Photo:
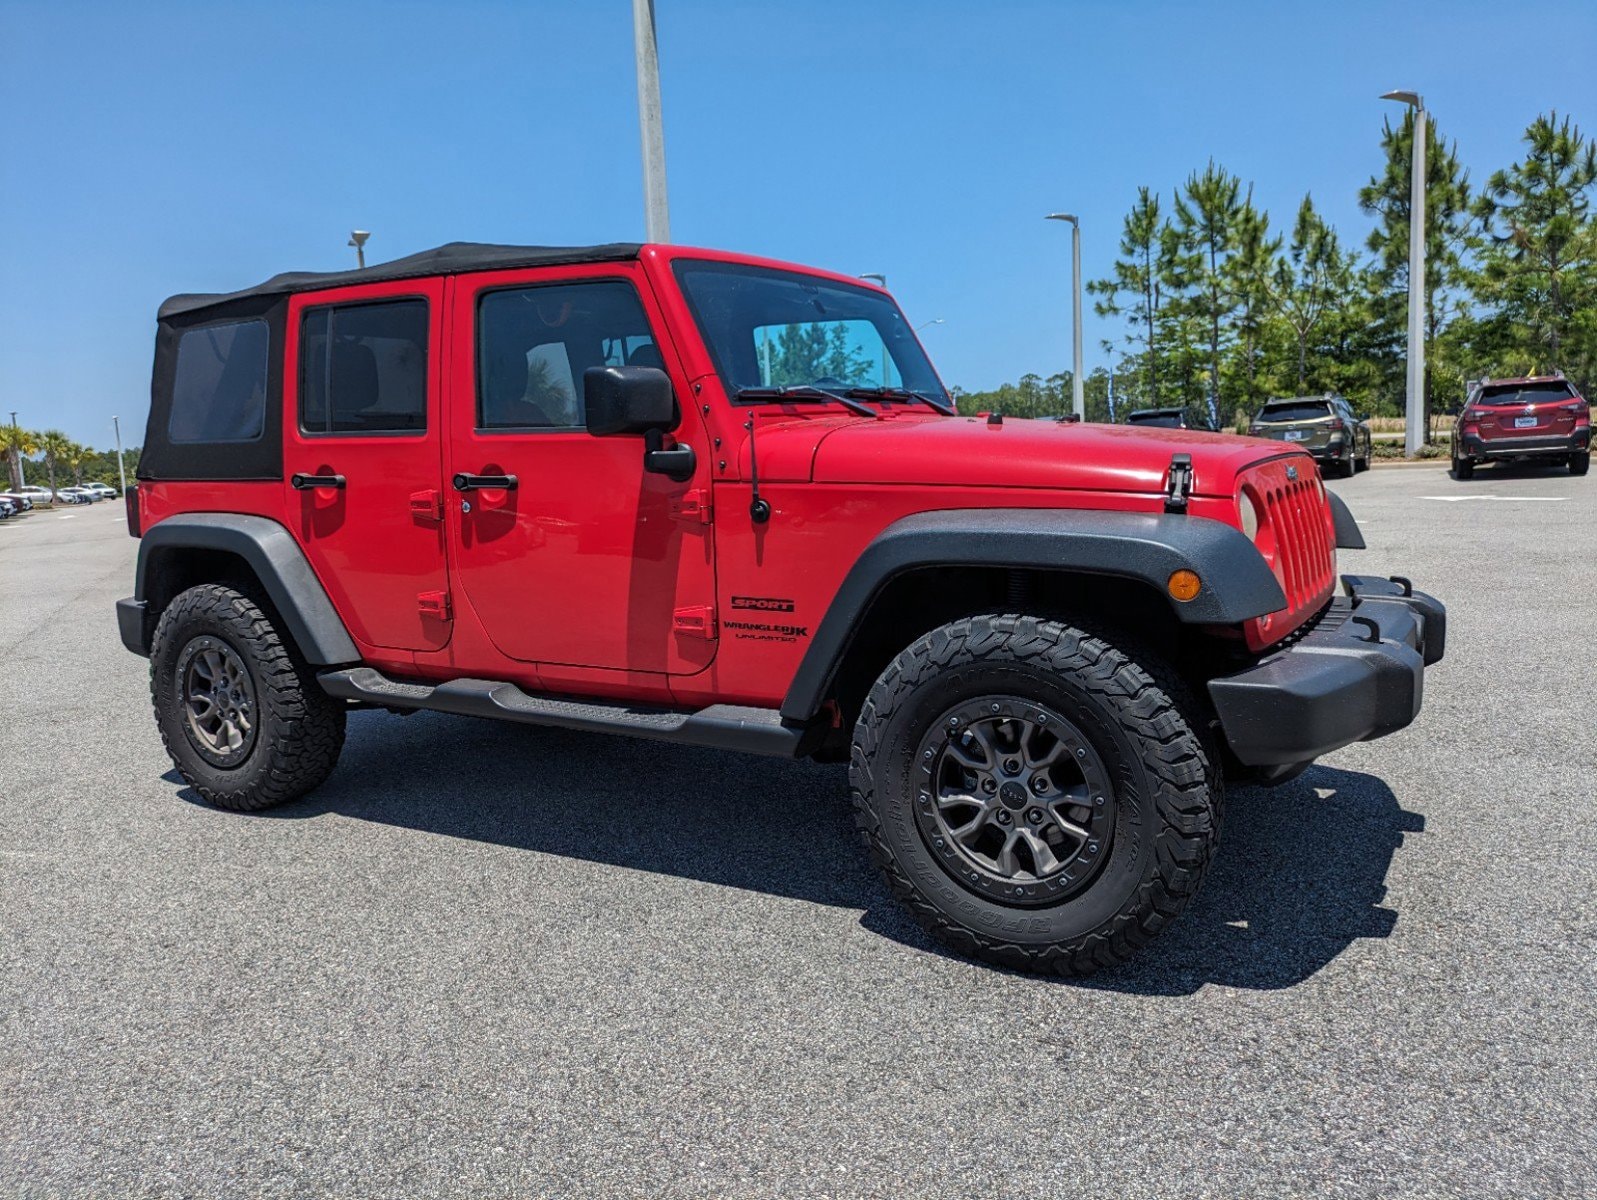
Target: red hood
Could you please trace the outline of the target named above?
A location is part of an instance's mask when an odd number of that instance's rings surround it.
[[[785,414],[760,421],[757,431],[760,476],[769,481],[987,486],[1150,493],[1161,491],[1172,455],[1185,452],[1193,458],[1195,494],[1230,496],[1238,473],[1256,462],[1283,456],[1280,442],[1188,430],[1058,422],[1013,418],[994,426],[979,418],[948,418],[929,413],[894,411],[879,421],[832,412],[806,413],[795,419]],[[741,462],[746,475],[748,458],[746,441]]]

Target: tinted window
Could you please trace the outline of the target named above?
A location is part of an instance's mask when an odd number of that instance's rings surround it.
[[[1129,414],[1127,418],[1128,423],[1142,425],[1177,428],[1182,426],[1182,415],[1178,413],[1150,411],[1140,411]]]
[[[1573,398],[1576,394],[1571,386],[1561,381],[1532,384],[1518,384],[1484,388],[1475,403],[1484,406],[1511,406],[1554,402]]]
[[[179,342],[167,435],[173,443],[253,441],[263,432],[270,339],[267,322],[258,319],[192,328],[182,334]]]
[[[477,426],[484,429],[585,428],[583,377],[587,368],[609,365],[651,366],[663,369],[664,364],[636,292],[630,284],[620,281],[594,282],[500,290],[487,293],[479,300],[477,342],[478,370]]]
[[[322,307],[307,311],[301,325],[300,420],[301,428],[310,433],[374,433],[419,432],[426,429],[428,308],[424,300],[399,301]]]
[[[1331,413],[1331,405],[1323,399],[1313,401],[1294,401],[1268,405],[1261,412],[1259,420],[1263,422],[1284,422],[1317,420],[1329,417]]]

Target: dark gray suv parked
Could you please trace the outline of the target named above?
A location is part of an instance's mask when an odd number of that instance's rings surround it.
[[[1266,403],[1250,425],[1250,435],[1289,442],[1315,456],[1325,474],[1351,475],[1370,466],[1372,455],[1372,436],[1368,425],[1356,415],[1346,400],[1338,395],[1327,394],[1322,396],[1273,399]]]

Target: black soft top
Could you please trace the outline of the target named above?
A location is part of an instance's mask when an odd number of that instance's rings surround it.
[[[456,273],[533,266],[622,261],[636,258],[642,246],[631,242],[582,247],[520,246],[462,242],[455,242],[384,263],[353,270],[325,272],[284,272],[256,286],[229,293],[201,293],[173,295],[161,305],[157,317],[162,320],[243,299],[365,283]]]

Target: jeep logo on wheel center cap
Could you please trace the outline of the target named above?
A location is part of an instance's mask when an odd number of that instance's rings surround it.
[[[1000,789],[998,794],[1000,800],[1006,808],[1017,811],[1024,807],[1030,798],[1026,788],[1017,782],[1011,781],[1005,783]]]

